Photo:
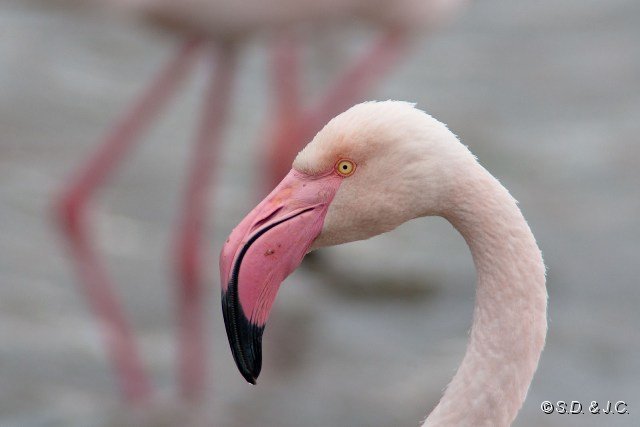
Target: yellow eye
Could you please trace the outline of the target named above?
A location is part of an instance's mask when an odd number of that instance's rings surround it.
[[[337,172],[341,175],[345,177],[349,176],[354,173],[356,167],[355,163],[349,160],[344,159],[339,161],[338,161],[335,168]]]

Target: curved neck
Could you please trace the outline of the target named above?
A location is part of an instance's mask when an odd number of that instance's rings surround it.
[[[468,346],[462,363],[439,403],[426,420],[424,426],[466,425],[481,426],[509,426],[524,402],[544,344],[547,326],[546,319],[547,294],[545,284],[545,270],[540,251],[530,230],[515,201],[504,187],[483,168],[474,161],[473,172],[460,177],[452,193],[451,207],[442,214],[463,236],[470,248],[477,273],[477,287],[473,321]]]

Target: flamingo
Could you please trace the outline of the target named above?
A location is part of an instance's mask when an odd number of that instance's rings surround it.
[[[121,391],[126,400],[135,404],[148,401],[152,393],[151,382],[143,366],[132,332],[112,283],[95,249],[89,232],[88,203],[93,194],[104,184],[154,118],[175,93],[198,54],[207,51],[213,71],[202,109],[200,125],[175,242],[179,330],[178,370],[181,393],[188,399],[202,398],[206,376],[206,347],[204,337],[202,295],[202,238],[205,221],[207,189],[215,173],[215,162],[230,104],[239,47],[245,38],[266,33],[274,36],[272,79],[274,90],[274,130],[271,135],[269,180],[274,183],[281,179],[303,141],[318,130],[322,123],[360,97],[386,72],[407,42],[408,34],[420,28],[430,28],[449,15],[462,0],[404,0],[397,2],[362,0],[327,0],[323,1],[281,0],[238,2],[221,0],[84,0],[89,4],[114,7],[176,32],[185,40],[174,56],[106,136],[96,151],[78,170],[55,202],[56,214],[71,252],[83,289],[93,310],[101,318],[111,362],[118,377]],[[298,72],[295,29],[308,24],[322,25],[343,24],[357,19],[364,20],[378,26],[382,35],[362,57],[356,59],[327,91],[316,106],[303,111],[298,99]]]
[[[546,314],[547,299],[544,262],[532,232],[512,196],[476,159],[446,126],[409,103],[394,101],[360,103],[331,120],[297,156],[289,173],[271,193],[247,215],[231,233],[222,250],[220,258],[223,315],[233,357],[240,372],[248,382],[255,384],[261,369],[262,335],[280,284],[301,262],[306,253],[315,249],[368,238],[392,230],[406,221],[425,216],[443,216],[460,232],[470,249],[477,272],[477,286],[473,322],[465,356],[440,401],[422,426],[506,426],[511,424],[524,401],[544,345],[547,327]]]

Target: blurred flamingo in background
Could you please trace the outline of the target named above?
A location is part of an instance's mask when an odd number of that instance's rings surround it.
[[[544,264],[533,234],[511,195],[476,159],[446,126],[408,103],[388,101],[356,105],[329,122],[296,158],[288,175],[232,232],[221,253],[222,308],[229,341],[238,369],[248,382],[255,384],[261,369],[263,331],[281,282],[295,269],[310,250],[368,238],[391,230],[409,220],[425,216],[443,216],[460,232],[469,246],[477,271],[477,287],[473,323],[465,356],[441,400],[425,421],[424,426],[509,426],[525,399],[544,345],[547,327],[546,313],[547,301]]]
[[[327,119],[362,97],[387,71],[399,56],[413,33],[431,29],[448,18],[465,0],[405,0],[390,2],[383,0],[270,0],[235,2],[227,0],[86,0],[82,2],[120,10],[180,34],[186,40],[148,87],[113,127],[88,161],[80,167],[56,202],[57,216],[68,241],[83,290],[93,310],[101,320],[108,350],[125,400],[135,405],[149,401],[153,394],[151,382],[143,366],[133,334],[112,283],[91,240],[87,205],[94,192],[105,183],[119,163],[174,94],[198,55],[206,54],[211,62],[211,79],[206,93],[181,216],[175,242],[178,295],[179,343],[178,367],[181,394],[188,400],[196,401],[202,398],[206,379],[206,348],[204,336],[202,292],[203,228],[208,218],[205,200],[214,173],[219,144],[229,109],[239,47],[245,38],[265,34],[273,38],[272,84],[274,88],[274,107],[268,153],[268,183],[277,182],[286,172],[294,156]],[[366,21],[379,29],[381,35],[364,54],[352,62],[313,106],[303,108],[299,99],[300,82],[297,53],[298,28],[308,27],[323,31],[330,26],[344,25],[355,21]]]

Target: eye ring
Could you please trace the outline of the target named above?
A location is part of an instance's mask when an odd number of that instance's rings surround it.
[[[356,165],[353,161],[346,159],[341,159],[336,163],[335,168],[336,172],[341,176],[346,177],[350,176],[354,173],[356,169]]]

